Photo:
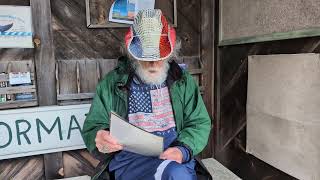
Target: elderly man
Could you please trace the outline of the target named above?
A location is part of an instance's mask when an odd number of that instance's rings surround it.
[[[174,28],[170,26],[160,10],[145,10],[139,12],[125,37],[125,40],[129,58],[121,57],[117,66],[114,70],[107,74],[97,87],[96,94],[89,113],[85,121],[83,129],[83,138],[89,151],[102,162],[99,171],[93,179],[109,179],[109,172],[115,179],[124,180],[147,180],[151,179],[190,180],[196,179],[194,155],[200,153],[207,144],[211,121],[204,104],[197,85],[189,73],[171,59],[175,49],[176,34]],[[123,150],[123,146],[109,134],[109,120],[111,111],[116,112],[130,123],[149,132],[164,138],[164,152],[158,157],[152,157],[140,155]]]

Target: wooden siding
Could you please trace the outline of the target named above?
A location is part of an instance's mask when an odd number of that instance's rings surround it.
[[[126,28],[106,29],[88,29],[84,26],[85,20],[85,2],[73,0],[57,0],[51,2],[53,18],[53,31],[55,51],[55,57],[58,62],[59,71],[58,75],[59,79],[59,86],[58,90],[60,95],[65,94],[85,93],[94,93],[94,89],[97,82],[108,72],[114,67],[116,63],[115,59],[124,53],[124,46],[123,37],[127,30]],[[194,76],[196,80],[200,85],[204,84],[203,79],[202,70],[196,71],[204,68],[200,60],[200,3],[194,0],[188,1],[178,1],[178,22],[177,33],[181,42],[181,47],[180,54],[183,55],[176,60],[180,63],[187,63],[189,69],[193,69]],[[87,174],[92,175],[94,164],[86,163],[83,154],[87,152],[84,149],[83,151],[67,152],[63,153],[64,171],[64,177],[71,177],[78,174],[82,175]],[[61,102],[66,104],[76,101],[86,101],[84,100],[73,100],[68,102],[67,101]],[[210,157],[210,152],[205,156]],[[192,15],[188,12],[194,12]],[[89,78],[92,82],[88,82]],[[67,170],[72,169],[72,171]]]
[[[0,164],[0,179],[7,180],[11,179],[15,179],[20,180],[18,179],[28,180],[32,180],[45,179],[44,174],[44,167],[43,156],[31,156],[33,157],[18,158],[14,159],[2,160]]]
[[[43,156],[31,156],[33,157],[19,158],[4,160],[0,160],[0,179],[23,179],[30,180],[41,179],[45,179],[44,168],[44,163]],[[0,62],[21,61],[34,61],[34,49],[30,49],[8,48],[0,48]],[[0,5],[23,5],[27,6],[31,4],[29,0],[0,0]]]
[[[226,46],[220,47],[218,51],[217,66],[217,90],[216,94],[217,102],[216,110],[218,119],[216,119],[217,129],[217,140],[215,144],[216,149],[215,157],[239,176],[244,179],[260,180],[261,179],[284,180],[295,179],[258,159],[251,155],[247,154],[245,149],[246,145],[246,108],[247,86],[247,77],[248,55],[288,54],[305,53],[320,53],[320,37],[314,37],[312,38],[306,38],[268,42],[249,44],[244,45]]]
[[[40,82],[36,86],[42,90],[39,93],[39,105],[46,105],[58,104],[62,105],[68,104],[71,102],[77,104],[86,102],[83,100],[78,100],[79,94],[89,101],[93,96],[96,85],[100,79],[116,65],[116,58],[124,54],[124,35],[128,29],[124,28],[90,29],[86,28],[86,19],[85,0],[57,0],[51,1],[33,0],[0,0],[0,4],[13,5],[30,5],[30,1],[33,9],[33,16],[35,28],[35,38],[40,39],[40,45],[34,49],[0,49],[0,61],[27,60],[34,60],[36,67],[36,80]],[[196,0],[187,0],[185,1],[177,1],[178,15],[178,26],[176,29],[178,37],[181,43],[180,55],[177,59],[178,62],[187,64],[190,71],[200,86],[204,97],[206,97],[206,103],[210,112],[212,108],[212,91],[213,87],[212,80],[212,74],[213,62],[212,55],[213,41],[210,41],[211,35],[200,36],[202,33],[206,34],[209,27],[214,28],[211,23],[212,17],[208,21],[206,17],[211,14],[211,6],[206,5],[210,0],[202,0],[201,3]],[[78,150],[23,158],[19,158],[0,161],[0,179],[49,179],[65,177],[70,177],[82,175],[92,175],[98,163],[86,150]],[[213,144],[211,143],[201,156],[206,157],[212,157]],[[39,15],[45,12],[46,21],[42,21],[44,17]],[[168,0],[162,3],[172,3],[172,0]],[[201,54],[202,48],[207,50]],[[200,25],[205,22],[205,27]],[[63,98],[71,98],[71,100],[67,100]]]

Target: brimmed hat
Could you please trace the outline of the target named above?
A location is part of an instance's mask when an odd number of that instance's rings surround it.
[[[171,55],[174,49],[176,38],[176,33],[173,27],[169,25],[165,17],[159,9],[149,9],[145,10],[139,11],[134,20],[133,24],[130,28],[125,37],[126,46],[129,53],[134,58],[138,60],[145,61],[156,61],[166,59]]]

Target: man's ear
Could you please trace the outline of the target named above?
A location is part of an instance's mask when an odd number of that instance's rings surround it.
[[[126,48],[128,48],[129,43],[131,43],[133,36],[133,34],[132,27],[130,27],[127,32],[125,36],[125,40]]]
[[[168,37],[172,45],[172,49],[173,47],[172,51],[175,47],[176,39],[176,32],[174,28],[170,26],[169,25],[168,30],[169,34],[168,32],[169,36],[170,37]]]

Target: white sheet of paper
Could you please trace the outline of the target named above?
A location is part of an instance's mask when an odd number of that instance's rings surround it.
[[[113,136],[118,142],[124,146],[124,150],[135,153],[147,156],[159,156],[163,151],[163,137],[158,136],[154,135],[135,126],[122,119],[120,116],[112,112],[111,111],[110,124],[110,130],[111,136]]]

